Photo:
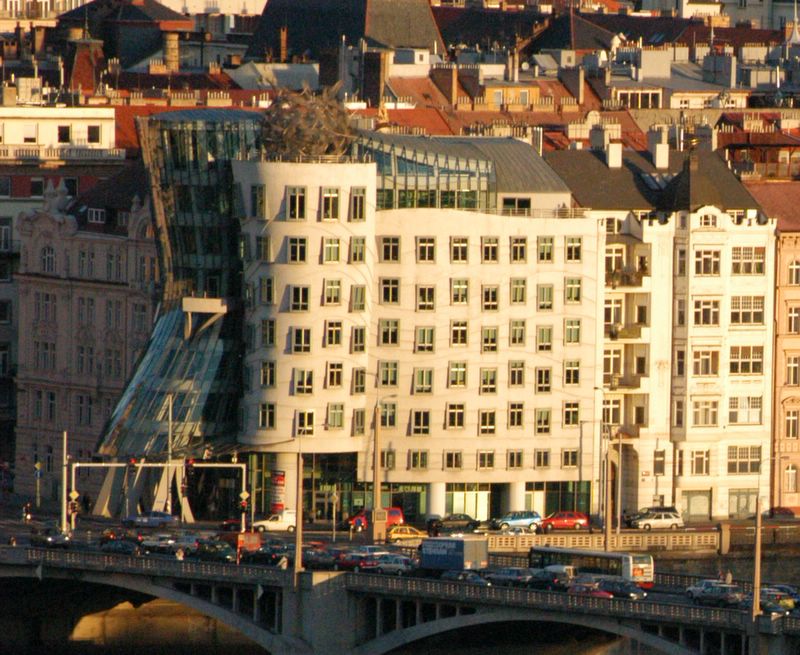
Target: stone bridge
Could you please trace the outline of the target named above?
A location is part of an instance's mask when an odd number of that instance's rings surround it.
[[[230,626],[275,655],[326,655],[330,654],[379,655],[430,636],[467,626],[503,622],[548,622],[582,626],[625,637],[668,655],[795,655],[800,652],[800,619],[762,617],[754,625],[747,612],[667,603],[612,600],[503,587],[480,587],[457,582],[336,572],[302,572],[295,581],[294,572],[253,566],[113,555],[84,551],[63,551],[18,547],[0,547],[0,578],[32,578],[101,584],[178,602]]]

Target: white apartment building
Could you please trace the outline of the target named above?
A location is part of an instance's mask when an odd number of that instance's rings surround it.
[[[370,505],[373,449],[379,439],[383,506],[400,505],[411,518],[462,511],[483,519],[504,510],[531,508],[543,513],[572,506],[589,512],[599,473],[599,371],[595,346],[603,331],[598,319],[605,235],[597,219],[569,210],[570,192],[529,145],[509,139],[426,139],[372,134],[361,139],[360,158],[335,162],[233,161],[233,177],[242,190],[248,218],[242,223],[245,283],[248,289],[245,410],[240,442],[242,450],[267,453],[273,476],[273,505],[295,506],[297,449],[305,453],[305,504],[322,503],[335,488],[341,500],[340,513]]]

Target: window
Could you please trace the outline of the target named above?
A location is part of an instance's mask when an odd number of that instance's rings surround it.
[[[541,236],[537,238],[537,261],[541,263],[550,263],[554,261],[553,249],[554,241],[552,236]]]
[[[790,307],[788,311],[788,332],[794,334],[800,334],[800,307]]]
[[[523,428],[524,424],[524,403],[520,402],[510,402],[508,405],[508,429],[514,429]]]
[[[685,375],[685,364],[686,362],[685,351],[681,349],[675,351],[675,375],[681,377]]]
[[[469,281],[466,279],[451,279],[451,304],[455,305],[458,304],[468,304],[469,285]]]
[[[552,336],[553,330],[552,326],[537,326],[537,331],[536,348],[538,352],[548,352],[552,351]]]
[[[602,421],[604,429],[610,426],[620,425],[621,421],[621,400],[617,398],[613,398],[609,399],[603,399],[602,408]]]
[[[286,205],[286,216],[287,220],[304,220],[306,217],[306,204],[305,199],[306,191],[304,187],[287,187],[286,192],[287,196]]]
[[[719,352],[715,350],[693,350],[693,374],[697,376],[716,376],[719,372]]]
[[[364,408],[357,408],[353,410],[352,419],[351,434],[354,436],[363,435],[365,432],[365,426],[366,420]]]
[[[461,345],[466,346],[468,343],[468,321],[451,321],[450,326],[450,331],[451,337],[450,341],[452,346],[457,346]]]
[[[262,429],[274,429],[276,422],[276,407],[274,403],[261,403],[259,406],[259,410],[258,427]]]
[[[710,214],[706,214],[699,217],[699,226],[708,228],[717,226],[717,216]]]
[[[326,425],[327,429],[342,429],[344,425],[344,405],[340,403],[329,403],[327,407],[327,414]]]
[[[509,361],[509,379],[508,383],[509,387],[523,387],[525,379],[525,365],[524,361]]]
[[[364,237],[351,237],[350,242],[350,250],[349,259],[350,263],[363,263],[365,260],[366,243]]]
[[[408,464],[407,468],[410,470],[424,470],[428,468],[428,450],[408,450]]]
[[[417,311],[435,311],[435,286],[424,285],[419,285],[417,288]]]
[[[565,319],[565,335],[564,340],[565,344],[576,344],[580,343],[581,337],[581,319]]]
[[[309,395],[313,393],[313,370],[299,369],[294,369],[294,395]]]
[[[350,311],[355,312],[364,311],[366,299],[366,287],[362,285],[351,285]]]
[[[534,452],[534,468],[540,469],[543,468],[549,468],[550,464],[550,451],[546,449],[535,449]]]
[[[101,142],[101,125],[88,125],[87,128],[87,139],[88,143],[93,144],[97,144]]]
[[[761,446],[728,446],[728,464],[727,468],[729,474],[748,474],[759,473],[761,462]]]
[[[710,471],[710,451],[706,450],[694,450],[690,452],[691,458],[691,475],[709,475]]]
[[[537,308],[541,311],[549,311],[553,309],[553,285],[537,285]]]
[[[430,421],[431,419],[429,410],[412,410],[412,418],[411,433],[414,435],[426,435],[430,434]]]
[[[740,375],[759,374],[763,373],[763,346],[732,346],[730,349],[730,373],[736,375]]]
[[[266,214],[266,204],[265,185],[261,184],[255,184],[250,187],[251,216],[259,218],[265,218]]]
[[[580,360],[564,360],[564,385],[580,385]]]
[[[462,468],[462,455],[461,451],[444,451],[444,470],[454,470]]]
[[[462,403],[448,403],[446,410],[446,427],[449,429],[459,429],[464,428],[465,422],[465,405]]]
[[[363,326],[353,326],[351,334],[351,352],[353,353],[364,352],[366,345],[366,328]]]
[[[719,325],[719,308],[720,302],[717,300],[694,300],[694,324],[702,326],[715,326]]]
[[[101,208],[89,208],[87,212],[87,222],[95,224],[104,224],[106,221],[106,210]]]
[[[415,352],[434,352],[434,327],[416,327],[415,348]]]
[[[260,371],[260,385],[263,387],[274,387],[276,384],[276,363],[273,361],[262,361]]]
[[[262,347],[273,347],[275,344],[275,319],[265,319],[261,321],[261,343]]]
[[[655,450],[653,458],[653,474],[656,476],[661,476],[665,475],[666,469],[666,450]]]
[[[398,363],[395,361],[381,361],[379,364],[378,378],[380,387],[396,387],[398,383]]]
[[[785,432],[784,436],[787,438],[797,439],[800,434],[800,410],[795,409],[785,411]]]
[[[729,398],[729,424],[742,424],[759,425],[762,421],[762,397],[748,397],[733,397]]]
[[[395,236],[389,236],[387,237],[381,237],[379,242],[380,244],[380,248],[379,253],[381,262],[400,262],[400,238]]]
[[[309,301],[310,289],[306,286],[290,286],[290,311],[296,312],[303,311],[308,311],[309,307]]]
[[[493,285],[488,286],[482,286],[481,290],[482,292],[482,307],[483,311],[497,311],[499,306],[499,287]]]
[[[41,269],[42,273],[55,273],[55,251],[53,247],[49,246],[45,246],[41,251],[40,255]]]
[[[536,381],[536,393],[549,393],[551,389],[552,369],[544,367],[538,367],[535,369]]]
[[[720,251],[716,250],[697,250],[695,253],[695,274],[699,276],[719,276],[720,272]]]
[[[307,239],[304,237],[288,237],[288,263],[305,263],[307,258]]]
[[[383,346],[388,345],[399,345],[399,320],[395,319],[379,319],[378,344]]]
[[[765,271],[765,247],[734,247],[732,250],[732,274],[737,275],[763,275]]]
[[[573,468],[577,467],[578,463],[578,453],[577,449],[563,449],[561,455],[561,468]]]
[[[492,409],[484,409],[479,411],[479,434],[482,435],[495,434],[496,430],[496,410]]]
[[[486,470],[494,468],[494,451],[484,450],[480,450],[477,454],[477,470]]]
[[[482,263],[498,263],[498,237],[481,237],[481,257]]]
[[[343,364],[339,362],[330,362],[327,364],[326,383],[326,388],[338,388],[342,387],[343,381]]]
[[[622,272],[624,264],[624,247],[620,245],[611,245],[606,248],[604,262],[607,279],[609,275],[615,276]],[[611,277],[611,281],[619,278]]]
[[[577,303],[581,302],[581,279],[568,277],[569,278],[565,278],[565,302],[570,303]]]
[[[414,370],[414,381],[413,394],[430,394],[433,390],[433,368],[418,368]]]
[[[417,263],[435,263],[435,237],[416,237],[416,253]]]
[[[783,491],[789,493],[796,493],[798,489],[798,474],[797,467],[793,464],[789,464],[784,470]]]
[[[292,352],[297,353],[309,353],[311,350],[311,328],[292,328]]]
[[[686,323],[686,302],[684,298],[680,298],[675,300],[675,326],[684,326]]]
[[[79,345],[77,348],[76,359],[76,369],[78,374],[93,374],[94,365],[94,350],[92,346]],[[111,370],[106,371],[110,374]]]
[[[495,327],[483,327],[482,330],[481,352],[497,352],[498,348],[498,329]]]
[[[695,400],[693,403],[693,425],[697,427],[703,427],[716,426],[718,423],[718,401],[714,400]]]
[[[510,258],[512,263],[525,263],[527,260],[527,238],[523,236],[512,236],[510,239]]]
[[[465,387],[467,382],[467,363],[463,361],[456,361],[454,362],[449,362],[448,369],[448,386],[451,388]]]
[[[510,281],[510,303],[513,305],[525,305],[527,298],[527,282],[525,278],[512,278]]]
[[[362,187],[353,187],[350,192],[350,220],[353,222],[363,221],[366,217],[366,189]]]
[[[480,394],[494,394],[497,390],[497,368],[480,368]]]
[[[525,342],[526,332],[525,319],[518,319],[508,322],[508,341],[511,346],[524,346]]]
[[[468,237],[451,237],[450,244],[450,253],[451,263],[468,263]]]
[[[334,263],[340,261],[340,242],[338,238],[323,238],[323,263]]]
[[[34,350],[34,364],[37,369],[44,370],[55,370],[56,366],[56,343],[44,341],[34,340],[33,344]]]
[[[551,430],[551,410],[548,408],[540,408],[535,410],[535,430],[536,434],[549,434]]]
[[[335,220],[339,218],[339,189],[330,187],[321,187],[321,214],[320,218],[323,220]]]
[[[397,278],[381,278],[379,281],[381,304],[398,304],[400,301],[400,280]]]
[[[563,414],[563,425],[566,427],[575,427],[580,425],[580,415],[579,402],[575,401],[568,401],[564,403]]]
[[[58,125],[57,128],[57,137],[58,143],[63,144],[69,144],[71,141],[71,129],[69,125]]]
[[[256,236],[256,257],[261,261],[269,262],[271,259],[271,239],[267,236]]]
[[[7,300],[2,300],[0,303],[0,324],[5,324],[10,323],[11,319],[11,310],[12,306],[11,301]]]
[[[795,260],[791,262],[788,268],[788,285],[800,285],[800,261]]]
[[[295,432],[296,436],[312,436],[314,433],[314,410],[296,410],[296,428]]]
[[[351,392],[353,395],[357,395],[365,393],[366,379],[366,369],[358,367],[360,368],[353,368],[352,373],[352,388]]]
[[[567,262],[580,262],[582,259],[582,237],[565,237],[565,254]]]
[[[764,296],[733,296],[731,299],[731,324],[736,325],[762,325],[764,322]]]

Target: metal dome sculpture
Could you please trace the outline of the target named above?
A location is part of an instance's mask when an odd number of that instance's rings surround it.
[[[299,92],[283,89],[279,89],[270,107],[266,110],[262,138],[263,147],[268,156],[287,157],[304,157],[337,156],[345,154],[352,138],[347,111],[336,96],[339,84],[325,88],[321,93],[316,95],[306,86]]]

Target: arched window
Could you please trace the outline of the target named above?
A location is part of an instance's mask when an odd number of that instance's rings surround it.
[[[55,252],[53,247],[49,246],[45,246],[41,252],[41,268],[43,273],[55,273]]]
[[[785,468],[784,475],[784,486],[783,491],[789,493],[797,493],[797,468],[794,464],[790,464]]]
[[[789,271],[788,280],[788,285],[800,285],[800,261],[795,260],[789,264],[788,273]]]

